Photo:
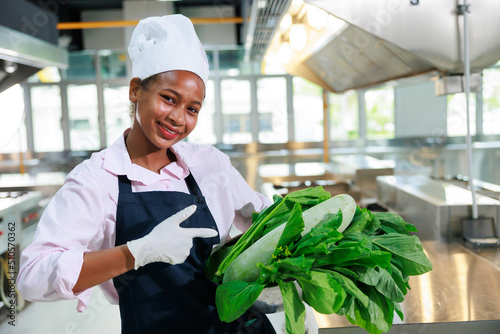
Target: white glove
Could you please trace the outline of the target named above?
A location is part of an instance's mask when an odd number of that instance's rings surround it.
[[[135,269],[153,262],[164,262],[172,264],[176,264],[183,263],[187,258],[193,245],[193,238],[198,237],[206,238],[210,237],[214,237],[218,235],[218,231],[207,228],[183,228],[178,226],[184,221],[192,215],[196,210],[196,205],[191,205],[168,218],[159,224],[148,234],[142,238],[127,242],[128,247],[135,259]]]

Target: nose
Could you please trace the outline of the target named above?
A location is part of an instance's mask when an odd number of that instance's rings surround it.
[[[185,113],[182,107],[176,107],[171,110],[172,111],[168,114],[167,118],[173,121],[175,125],[179,126],[180,125],[184,125],[185,123]]]

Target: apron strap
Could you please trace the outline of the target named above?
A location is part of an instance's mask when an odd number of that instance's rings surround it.
[[[131,181],[128,179],[126,175],[118,175],[119,185],[119,193],[132,193]]]
[[[185,180],[187,186],[190,194],[195,196],[199,196],[202,197],[203,195],[197,183],[191,173],[189,173]],[[119,192],[122,193],[132,193],[131,181],[128,179],[126,175],[118,175],[119,185]]]
[[[191,195],[202,197],[203,195],[197,183],[192,175],[191,171],[185,179],[188,189]]]

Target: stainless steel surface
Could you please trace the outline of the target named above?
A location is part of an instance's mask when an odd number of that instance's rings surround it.
[[[297,181],[301,182],[319,180],[334,180],[335,176],[331,173],[327,163],[310,162],[308,163],[275,164],[266,164],[258,166],[258,173],[263,182],[271,182],[277,185],[281,184],[283,182],[290,182]]]
[[[475,179],[474,184],[477,193],[495,199],[500,200],[500,186],[496,184]],[[438,181],[455,185],[462,188],[467,189],[469,187],[467,179],[461,178],[449,178],[447,179],[443,179]]]
[[[395,165],[394,161],[386,160],[380,160],[367,155],[361,155],[340,155],[332,156],[330,165],[334,174],[344,180],[352,180],[360,189],[362,196],[373,198],[377,196],[377,186],[376,177],[384,175],[393,175]]]
[[[0,174],[0,192],[25,191],[39,191],[45,196],[50,196],[55,194],[64,183],[67,174],[63,172],[40,172],[42,173],[30,174],[20,174],[16,173],[8,174]]]
[[[287,67],[288,73],[302,77],[307,70],[311,71],[316,75],[335,92],[342,92],[353,89],[371,86],[392,80],[419,75],[429,74],[425,80],[437,75],[434,67],[407,51],[402,49],[391,43],[352,25],[346,25],[336,36],[318,50],[312,50],[310,55],[301,62]]]
[[[489,261],[458,243],[434,241],[423,241],[424,250],[434,267],[432,271],[423,275],[411,277],[409,282],[411,289],[406,296],[405,301],[401,304],[404,315],[404,320],[400,321],[396,314],[393,327],[388,333],[424,333],[429,334],[468,333],[496,334],[500,332],[500,273],[498,265]],[[343,317],[336,315],[323,315],[315,312],[315,317],[321,334],[333,333],[342,334],[366,333],[366,331],[352,325]],[[498,256],[499,250],[491,250]]]
[[[453,73],[463,73],[463,57],[461,47],[462,43],[463,27],[457,15],[457,5],[461,2],[456,0],[428,1],[419,1],[417,5],[411,6],[409,2],[405,3],[395,1],[375,0],[367,2],[363,0],[352,0],[347,3],[341,0],[305,0],[309,3],[319,7],[336,16],[371,33],[376,36],[410,52],[427,63],[444,72]],[[497,15],[500,11],[500,2],[485,0],[469,0],[470,8],[470,49],[471,71],[475,72],[493,64],[500,58],[500,30],[491,28],[499,25]]]
[[[415,225],[419,230],[418,235],[423,240],[454,240],[462,238],[461,220],[471,218],[471,211],[472,197],[469,190],[452,185],[436,181],[424,176],[378,176],[377,180],[378,190],[378,201],[387,208],[398,213],[407,221]],[[478,194],[477,199],[479,216],[494,219],[498,232],[498,224],[500,216],[500,201]]]
[[[61,68],[68,68],[68,54],[67,50],[29,35],[0,25],[0,54],[0,60],[12,62],[17,65],[15,71],[10,73],[0,68],[0,73],[3,73],[3,77],[0,81],[0,92],[15,84],[20,82],[42,69],[49,66],[55,66]]]
[[[266,196],[270,197],[274,194],[279,194],[283,196],[291,192],[311,187],[321,186],[332,195],[343,194],[350,194],[357,202],[361,198],[359,189],[350,182],[343,180],[339,180],[336,175],[332,173],[329,164],[314,162],[304,162],[302,163],[278,164],[263,164],[258,167],[259,182],[262,191]]]
[[[43,195],[39,192],[32,191],[30,192],[14,192],[8,193],[0,192],[0,255],[6,251],[9,245],[14,245],[19,246],[22,251],[31,241],[33,236],[40,216],[44,208]]]
[[[245,33],[244,37],[245,49],[245,61],[261,61],[273,37],[275,32],[278,28],[283,15],[285,14],[292,1],[290,0],[269,0],[267,1],[251,1],[247,23],[245,23]],[[250,2],[245,2],[243,3],[247,4]]]
[[[291,73],[305,77],[325,88],[325,85],[335,92],[341,92],[351,89],[375,85],[392,80],[417,76],[422,79],[427,80],[434,76],[439,76],[464,73],[463,64],[462,46],[463,24],[458,20],[456,0],[406,2],[379,0],[368,1],[362,0],[345,1],[341,0],[305,0],[305,2],[318,7],[347,23],[340,31],[328,34],[325,42],[309,50],[309,54],[286,69]],[[500,2],[484,0],[470,0],[470,47],[471,71],[476,72],[493,64],[500,59],[500,29],[490,28],[498,26],[496,13],[500,12]]]

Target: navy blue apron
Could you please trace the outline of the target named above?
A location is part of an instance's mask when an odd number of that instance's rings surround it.
[[[221,239],[217,236],[212,238],[194,238],[190,255],[184,263],[175,265],[164,263],[151,263],[136,270],[132,270],[113,279],[113,283],[119,295],[119,303],[122,325],[122,334],[153,334],[176,333],[183,334],[276,333],[267,317],[261,313],[248,311],[239,319],[229,324],[220,321],[215,306],[215,295],[216,285],[208,279],[204,273],[204,267],[214,245],[219,244]],[[190,193],[170,191],[132,192],[131,183],[125,175],[118,176],[119,192],[116,220],[116,246],[147,235],[156,225],[181,210],[193,204],[197,205],[197,209],[191,217],[182,223],[180,227],[193,228],[211,228],[218,230],[215,221],[193,176],[189,174],[185,180]]]

